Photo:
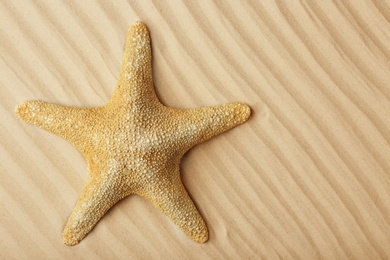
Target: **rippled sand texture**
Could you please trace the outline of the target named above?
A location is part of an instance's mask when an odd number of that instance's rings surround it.
[[[57,1],[18,1],[4,0],[0,5],[0,258],[34,259],[57,258],[180,258],[219,259],[278,258],[323,259],[346,258],[367,259],[390,258],[390,7],[383,1],[278,1],[274,3],[270,1],[166,1],[99,4],[95,1],[64,3]],[[155,87],[161,102],[170,107],[187,109],[236,101],[248,103],[254,113],[247,123],[194,148],[183,158],[181,166],[183,182],[209,227],[210,237],[208,242],[200,245],[187,238],[173,223],[145,200],[135,196],[128,197],[115,206],[80,244],[70,248],[62,244],[61,232],[83,186],[87,173],[86,162],[79,152],[70,144],[58,137],[21,121],[14,112],[16,106],[26,100],[35,99],[70,106],[91,107],[104,105],[112,95],[118,77],[128,26],[138,20],[145,22],[151,31]]]

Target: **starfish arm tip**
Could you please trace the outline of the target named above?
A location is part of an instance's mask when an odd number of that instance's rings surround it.
[[[146,27],[145,23],[144,23],[141,21],[136,21],[136,22],[132,24],[130,28],[145,27]]]
[[[77,209],[74,210],[74,211],[68,220],[68,221],[65,226],[62,233],[62,239],[64,244],[68,246],[73,246],[79,243],[90,231],[93,227],[95,223],[92,223],[84,218],[79,219],[76,217],[85,216]],[[79,214],[74,214],[74,212],[78,213]]]
[[[148,29],[145,23],[144,23],[140,21],[137,21],[131,25],[128,31],[128,34],[131,35],[144,35],[146,32],[147,36],[149,33]]]
[[[82,240],[80,239],[76,239],[78,238],[70,233],[66,232],[66,230],[64,230],[64,232],[62,234],[62,239],[64,244],[68,246],[73,246],[77,244]]]
[[[177,124],[181,124],[185,125],[184,129],[187,130],[183,134],[188,142],[185,144],[187,145],[185,149],[189,149],[194,146],[213,137],[244,123],[248,120],[251,114],[251,108],[246,104],[238,102],[234,102],[216,106],[199,108],[200,109],[189,110],[185,111],[183,116]]]
[[[28,123],[39,127],[60,136],[73,143],[83,137],[84,137],[89,125],[85,123],[85,116],[88,112],[88,109],[84,109],[62,106],[35,100],[30,100],[23,103],[16,107],[15,112],[21,119]],[[74,134],[76,132],[79,134]]]
[[[15,111],[14,111],[21,119],[24,113],[25,107],[25,102],[15,107]]]
[[[239,123],[243,123],[247,121],[251,115],[251,109],[248,104],[242,103],[235,103],[236,107],[235,109],[236,111],[236,118],[237,118]]]
[[[39,101],[26,101],[16,107],[15,112],[21,119],[29,123],[34,123],[34,119],[36,116],[37,111],[39,111],[39,106],[41,102]]]
[[[208,240],[209,232],[206,224],[193,202],[183,185],[179,177],[178,179],[169,181],[169,183],[159,183],[158,188],[159,193],[157,196],[149,192],[140,195],[146,198],[163,213],[189,237],[189,238],[198,243],[204,243]]]
[[[193,237],[191,238],[196,242],[202,244],[207,242],[209,238],[208,230],[206,226],[204,226],[204,231],[200,233]]]
[[[195,210],[196,214],[194,215],[190,215],[189,219],[184,221],[180,221],[183,223],[176,223],[185,234],[194,241],[201,244],[207,242],[209,238],[209,234],[207,226],[205,222],[197,210]]]

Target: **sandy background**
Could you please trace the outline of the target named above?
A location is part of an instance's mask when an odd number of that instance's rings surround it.
[[[73,257],[77,259],[189,258],[208,259],[289,258],[312,259],[367,259],[390,258],[390,6],[383,1],[249,1],[165,1],[146,2],[106,1],[22,1],[2,0],[0,7],[0,259],[56,259]],[[93,107],[105,104],[112,94],[119,72],[127,29],[136,20],[144,21],[151,31],[155,87],[163,104],[178,108],[190,108],[236,101],[246,102],[252,107],[253,115],[247,123],[192,149],[182,160],[182,180],[210,228],[210,241],[201,245],[190,240],[162,214],[143,199],[135,196],[126,198],[114,207],[78,246],[68,247],[62,244],[61,231],[83,186],[87,172],[85,160],[76,149],[59,137],[24,123],[15,116],[14,107],[27,99],[36,99],[64,105]]]

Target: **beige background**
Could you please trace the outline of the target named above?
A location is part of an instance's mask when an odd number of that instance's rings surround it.
[[[390,258],[390,5],[384,1],[158,1],[151,2],[99,1],[23,1],[3,0],[0,4],[0,193],[0,258],[34,259],[74,257],[78,259],[180,258],[217,259],[299,258],[303,259]],[[192,149],[182,160],[182,180],[210,228],[210,241],[201,245],[190,240],[162,214],[143,199],[135,196],[126,198],[109,211],[92,232],[76,247],[66,247],[61,240],[61,232],[86,178],[86,163],[78,151],[59,137],[24,123],[14,115],[15,106],[25,100],[36,99],[64,105],[93,107],[105,104],[112,94],[119,72],[127,29],[136,20],[144,21],[151,31],[155,87],[163,104],[178,108],[190,108],[236,101],[246,102],[253,108],[253,115],[247,123]]]

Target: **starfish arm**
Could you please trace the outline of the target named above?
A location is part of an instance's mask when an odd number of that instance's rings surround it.
[[[177,179],[168,183],[161,182],[159,186],[156,187],[159,192],[150,193],[145,196],[152,204],[168,217],[190,238],[199,243],[205,243],[208,239],[208,229],[203,219],[194,204],[182,183],[179,176],[179,172]]]
[[[178,141],[186,144],[185,150],[189,149],[193,146],[209,139],[247,121],[251,113],[250,107],[248,105],[241,103],[230,103],[217,106],[203,107],[198,109],[188,110],[184,110],[182,115],[178,117],[178,123],[180,133],[180,139],[187,140],[186,142],[181,140]]]
[[[145,24],[138,22],[131,26],[128,32],[119,78],[111,102],[119,100],[125,104],[135,100],[143,99],[156,101],[157,99],[153,86],[152,69],[152,58],[149,32]]]
[[[119,177],[112,174],[105,174],[103,175],[97,176],[90,175],[67,222],[61,236],[65,245],[72,246],[80,242],[94,227],[98,222],[110,208],[123,198],[130,194],[124,191],[124,186]]]
[[[29,123],[37,126],[62,137],[71,142],[76,144],[83,141],[84,135],[82,134],[88,131],[88,124],[84,121],[90,109],[82,108],[77,108],[57,105],[39,101],[26,101],[17,107],[16,112],[20,118]]]

